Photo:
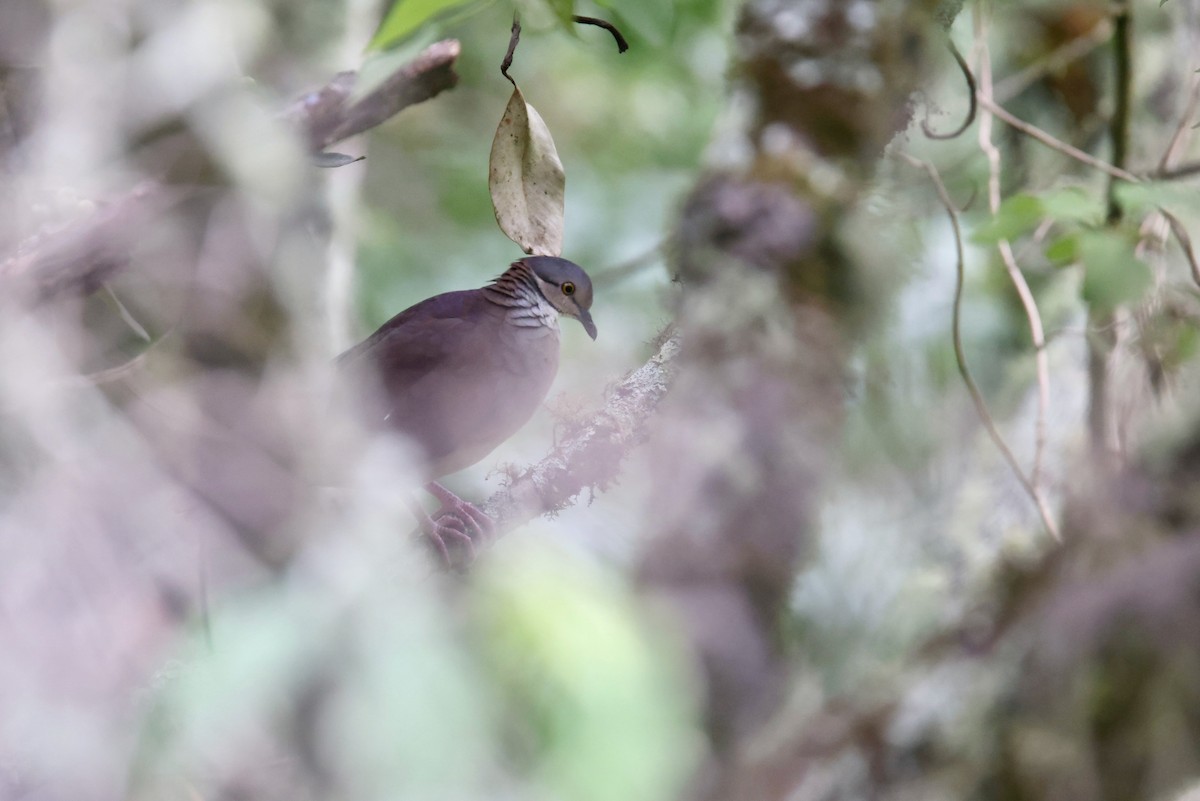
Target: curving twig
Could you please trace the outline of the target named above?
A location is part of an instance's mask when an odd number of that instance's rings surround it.
[[[509,75],[508,70],[512,65],[516,49],[519,43],[522,30],[518,14],[514,12],[509,44],[505,55],[501,63],[500,71],[504,77],[516,86],[514,79]],[[620,31],[614,24],[603,19],[578,15],[574,15],[572,18],[575,23],[600,27],[608,31],[616,41],[619,53],[625,53],[629,48],[628,42]]]
[[[1190,123],[1200,103],[1200,79],[1193,74],[1188,99],[1178,124],[1159,162],[1155,177],[1162,177],[1163,173],[1181,168],[1171,168],[1171,163],[1179,152],[1185,147],[1192,129]],[[1181,220],[1164,208],[1159,207],[1158,211],[1167,222],[1172,233],[1178,241],[1186,259],[1194,282],[1200,287],[1200,268],[1189,233]],[[1200,173],[1200,165],[1183,165],[1192,166]]]
[[[1005,238],[996,244],[1007,273],[1018,295],[1027,319],[1034,351],[1038,391],[1038,404],[1035,426],[1034,456],[1027,489],[1033,496],[1047,529],[1056,540],[1061,539],[1057,527],[1048,513],[1039,485],[1046,440],[1046,424],[1049,402],[1049,369],[1044,330],[1037,303],[1027,282],[1017,263],[1010,244]],[[987,10],[977,9],[975,18],[980,87],[978,93],[981,107],[986,111],[980,115],[978,141],[989,162],[988,202],[991,211],[994,215],[1000,207],[1000,154],[992,139],[992,121],[998,108],[992,100],[993,86],[985,16]]]
[[[1190,178],[1200,174],[1200,162],[1189,162],[1172,168],[1165,168],[1157,170],[1146,177],[1156,180],[1176,180]]]
[[[965,59],[953,42],[949,41],[948,46],[966,81],[968,90],[969,106],[967,116],[958,128],[951,132],[943,134],[936,133],[929,126],[928,118],[922,120],[922,129],[927,138],[938,140],[947,140],[956,138],[966,131],[976,118],[977,111],[976,82],[973,74]]]
[[[957,211],[934,164],[901,153],[902,157],[910,164],[927,172],[946,211],[952,227],[956,252],[956,276],[951,325],[952,341],[958,370],[972,400],[980,419],[993,442],[1034,504],[1045,528],[1057,540],[1061,540],[1061,535],[1046,502],[1039,489],[1022,468],[1000,432],[985,400],[969,369],[961,336],[961,312],[964,289],[964,250],[961,228]]]
[[[1161,173],[1180,168],[1172,168],[1171,164],[1186,145],[1192,127],[1190,124],[1200,102],[1200,78],[1193,74],[1187,102],[1179,121],[1160,160],[1154,177],[1159,177]],[[1193,164],[1189,166],[1200,172],[1200,165]]]
[[[1043,130],[1018,118],[996,103],[989,94],[982,91],[977,93],[980,107],[1012,127],[1058,152],[1116,178],[1131,182],[1139,182],[1139,177],[1128,171],[1097,158],[1054,137]]]
[[[1200,287],[1200,264],[1195,253],[1190,235],[1180,219],[1160,206],[1158,211],[1168,223],[1173,234],[1179,242],[1185,257],[1189,265],[1191,275],[1195,283]]]
[[[625,53],[629,48],[628,42],[617,27],[612,23],[603,19],[578,15],[574,15],[572,18],[575,23],[600,27],[606,30],[612,35],[616,42],[619,53]]]

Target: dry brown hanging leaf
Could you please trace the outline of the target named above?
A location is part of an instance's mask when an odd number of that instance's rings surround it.
[[[564,218],[565,174],[549,130],[539,114],[525,99],[514,81],[514,90],[494,136],[489,163],[489,187],[496,219],[503,232],[528,254],[558,256],[562,251]]]

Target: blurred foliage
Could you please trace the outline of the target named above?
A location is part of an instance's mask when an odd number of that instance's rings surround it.
[[[229,558],[240,520],[207,510],[171,483],[185,468],[159,465],[121,410],[143,390],[76,390],[80,372],[118,366],[144,346],[110,301],[93,297],[38,325],[15,315],[0,321],[0,558],[1,644],[0,796],[67,798],[105,781],[137,798],[557,798],[647,801],[677,797],[703,756],[697,671],[651,605],[631,591],[627,570],[643,543],[650,468],[635,454],[620,485],[496,546],[471,578],[431,577],[427,560],[395,535],[409,523],[393,506],[398,471],[365,445],[344,515],[332,516],[306,484],[277,526],[307,544],[295,565],[279,571]],[[333,170],[327,202],[354,258],[353,310],[361,333],[434,292],[482,285],[521,253],[497,228],[487,188],[488,145],[512,89],[499,72],[515,7],[527,28],[511,70],[553,134],[566,174],[565,253],[596,278],[598,343],[565,328],[563,365],[546,415],[457,483],[479,493],[497,465],[532,461],[623,372],[640,363],[671,313],[670,240],[680,199],[708,168],[745,158],[742,127],[753,101],[730,74],[735,0],[489,1],[399,0],[388,10],[360,2],[53,3],[27,19],[0,2],[0,46],[6,87],[21,87],[43,37],[51,136],[13,110],[0,110],[6,160],[0,244],[16,238],[9,226],[56,219],[83,197],[149,172],[230,188],[177,243],[201,267],[182,278],[138,262],[111,285],[155,338],[171,331],[180,308],[203,306],[177,287],[234,294],[258,279],[284,299],[212,325],[229,336],[277,343],[283,306],[302,346],[260,370],[262,383],[227,404],[307,434],[336,426],[326,414],[298,423],[307,391],[283,365],[326,363],[334,350],[320,329],[324,252],[303,207],[302,155],[265,106],[346,67],[379,74],[437,37],[462,41],[459,86],[365,136],[365,160]],[[930,782],[905,797],[1052,797],[1025,791],[1051,772],[1067,787],[1105,759],[1110,742],[1172,743],[1145,787],[1192,769],[1187,747],[1196,744],[1194,631],[1154,575],[1129,578],[1085,536],[1058,550],[982,428],[962,385],[949,333],[956,267],[950,226],[923,172],[886,155],[869,194],[838,226],[838,235],[884,303],[849,361],[840,458],[824,467],[820,542],[797,581],[781,637],[788,649],[792,693],[774,726],[799,728],[824,705],[897,710],[894,726],[874,738],[897,752],[882,775]],[[1194,181],[1118,182],[1112,190],[1123,219],[1108,222],[1109,181],[1085,166],[996,124],[1002,204],[987,210],[988,164],[975,125],[955,141],[928,141],[913,124],[890,147],[936,164],[961,215],[966,243],[961,339],[992,414],[1023,465],[1033,463],[1037,387],[1028,321],[995,247],[1010,241],[1046,324],[1051,376],[1043,479],[1058,511],[1084,495],[1074,526],[1135,553],[1194,525],[1193,453],[1174,458],[1196,400],[1200,291],[1157,209],[1172,211],[1195,236],[1200,223]],[[1108,2],[993,2],[988,39],[997,83],[1033,71],[1002,105],[1055,136],[1103,157],[1112,88],[1109,39],[1055,69],[1046,60],[1109,20]],[[1177,129],[1195,69],[1196,3],[1134,4],[1136,64],[1130,170],[1152,172]],[[1113,358],[1119,456],[1133,464],[1146,440],[1162,448],[1154,469],[1119,487],[1085,485],[1088,315],[1104,312],[1123,339]],[[932,69],[925,99],[940,128],[966,111],[963,78],[947,54]],[[236,385],[233,357],[205,377],[168,339],[152,377]],[[1131,594],[1139,625],[1160,622],[1172,635],[1147,642],[1096,612],[1117,589]],[[866,747],[851,758],[831,746],[826,784],[788,797],[838,798],[839,777],[868,775]],[[172,389],[149,393],[151,411],[187,432],[204,405]],[[1063,645],[1061,695],[1046,701],[1029,642]],[[571,12],[610,16],[632,44],[619,56],[605,31],[568,24]],[[960,50],[971,51],[973,2],[948,30]],[[184,135],[217,170],[195,169],[173,146]],[[251,273],[231,241],[269,262],[266,278]],[[195,551],[216,550],[214,575],[195,575]],[[177,587],[200,585],[203,599],[173,607]],[[285,498],[274,486],[246,485],[247,498]],[[211,516],[222,536],[192,541]],[[69,399],[28,387],[71,385]],[[178,232],[147,231],[145,247]],[[937,650],[945,632],[961,651]],[[1189,140],[1178,161],[1198,158]]]
[[[659,634],[652,636],[627,590],[596,569],[544,551],[525,555],[512,554],[489,565],[476,589],[484,654],[508,700],[506,741],[516,765],[532,764],[533,772],[555,796],[598,801],[665,798],[678,792],[697,753],[689,731],[693,723],[685,670]]]
[[[602,801],[670,798],[683,783],[696,754],[682,661],[647,627],[627,589],[575,558],[548,551],[510,552],[484,567],[463,604],[465,619],[459,622],[422,589],[410,553],[380,569],[365,551],[335,546],[321,555],[324,565],[306,578],[224,603],[164,666],[146,700],[147,715],[132,790],[135,798],[158,798],[188,789],[204,798],[237,791],[278,798],[305,788],[319,798],[323,787],[356,798],[456,798],[499,790]],[[282,769],[263,776],[256,766],[274,760]]]

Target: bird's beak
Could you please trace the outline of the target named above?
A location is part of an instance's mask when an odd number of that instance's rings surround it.
[[[588,310],[583,308],[576,303],[576,316],[592,340],[597,339],[597,330],[595,325]]]

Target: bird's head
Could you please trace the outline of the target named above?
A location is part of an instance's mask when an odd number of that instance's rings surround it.
[[[560,313],[578,320],[592,339],[596,340],[597,332],[589,311],[592,304],[593,294],[591,279],[580,266],[563,258],[548,256],[529,256],[521,260],[533,273],[543,297]]]

